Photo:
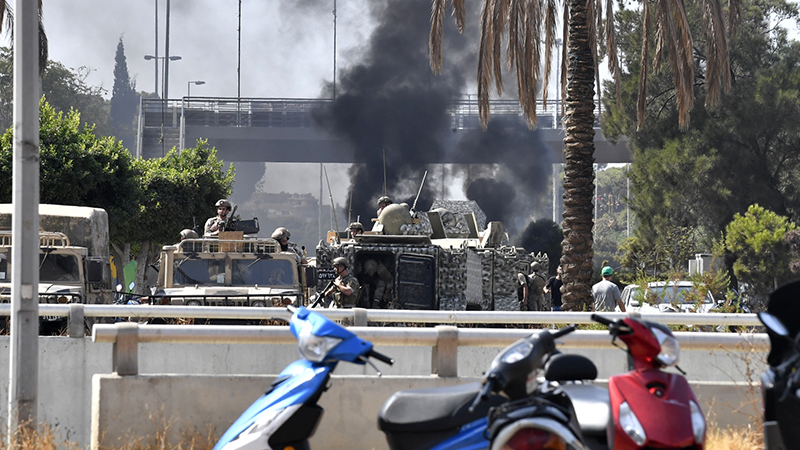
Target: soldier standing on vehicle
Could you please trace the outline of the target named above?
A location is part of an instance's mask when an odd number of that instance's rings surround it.
[[[227,222],[228,217],[227,217],[231,210],[232,206],[230,202],[226,199],[221,199],[216,202],[217,216],[207,219],[204,230],[204,237],[212,236],[216,237],[219,235],[219,231],[224,231],[224,226]]]
[[[282,252],[292,252],[296,254],[298,259],[298,263],[303,264],[307,264],[307,260],[301,249],[297,245],[296,243],[289,241],[290,233],[285,227],[279,227],[272,233],[271,237],[277,241],[280,245]]]
[[[364,229],[363,225],[359,222],[353,222],[348,226],[350,233],[351,237],[354,237],[358,235],[362,235],[364,233]]]
[[[378,208],[376,217],[380,217],[380,215],[384,208],[389,205],[393,203],[390,197],[383,195],[385,196],[381,196],[378,200]]]
[[[622,312],[626,312],[625,307],[621,300],[621,296],[618,286],[611,281],[614,274],[613,268],[609,266],[602,267],[601,274],[603,279],[592,287],[592,293],[594,301],[594,311],[614,311],[616,303]]]
[[[338,257],[333,260],[333,269],[337,276],[333,281],[333,284],[328,291],[323,293],[324,296],[332,295],[335,303],[338,308],[352,308],[357,306],[360,289],[359,283],[355,276],[348,271],[349,264],[344,257]]]

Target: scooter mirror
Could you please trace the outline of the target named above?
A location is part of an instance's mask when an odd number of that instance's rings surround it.
[[[757,314],[760,321],[771,331],[776,334],[781,336],[788,337],[789,333],[787,328],[784,325],[777,317],[767,312],[760,312]]]

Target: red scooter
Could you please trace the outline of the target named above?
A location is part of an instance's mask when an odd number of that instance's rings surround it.
[[[678,364],[679,345],[669,328],[661,324],[628,317],[614,321],[593,313],[592,320],[607,326],[614,343],[618,337],[627,345],[627,350],[633,362],[634,369],[624,374],[609,377],[608,386],[612,419],[607,428],[608,445],[615,450],[642,449],[659,449],[704,450],[706,421],[695,396],[688,382],[681,374],[666,372],[661,369]]]

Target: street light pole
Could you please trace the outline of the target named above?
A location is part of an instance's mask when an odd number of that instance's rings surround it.
[[[165,101],[168,100],[168,91],[169,61],[173,59],[169,55],[169,45],[170,23],[170,0],[167,0],[166,5],[166,15],[165,38],[165,49],[164,72],[164,79],[163,84],[164,94],[163,98]]]
[[[187,97],[191,97],[190,89],[192,84],[197,85],[201,85],[205,84],[205,81],[201,80],[196,80],[192,81],[188,81],[187,84]]]
[[[158,84],[158,0],[155,0],[155,51],[154,56],[155,54],[154,63],[155,69],[154,74],[155,82],[154,93],[157,97],[159,95]]]

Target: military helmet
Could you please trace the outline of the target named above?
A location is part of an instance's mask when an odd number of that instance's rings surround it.
[[[338,258],[334,258],[332,262],[332,266],[342,265],[343,266],[344,266],[346,270],[349,266],[349,265],[346,258],[342,257],[336,257]]]
[[[279,227],[275,229],[275,231],[271,234],[272,239],[279,240],[286,238],[284,239],[289,239],[290,237],[290,232],[284,227]]]
[[[363,225],[359,222],[351,222],[348,228],[351,230],[356,229],[361,230],[363,233],[364,229]]]
[[[216,202],[215,207],[218,207],[222,206],[226,207],[230,210],[232,208],[232,204],[226,199],[221,199]]]
[[[530,267],[533,272],[537,272],[541,270],[541,264],[537,261],[535,261],[530,264]]]
[[[190,229],[183,229],[180,234],[181,240],[188,239],[195,239],[199,238],[199,237],[198,233],[194,230]]]
[[[391,204],[392,202],[391,198],[389,196],[385,196],[385,195],[379,198],[377,204],[378,202],[378,206],[383,203],[387,204]]]

